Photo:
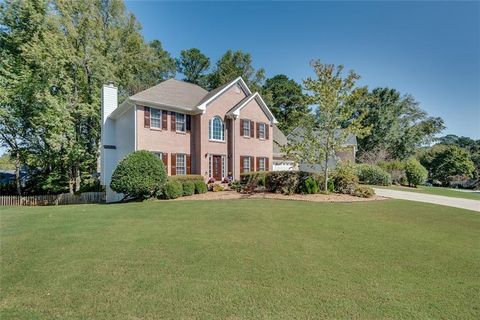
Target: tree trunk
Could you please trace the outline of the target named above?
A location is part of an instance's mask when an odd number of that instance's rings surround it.
[[[75,178],[74,176],[75,182],[75,192],[76,192],[80,191],[81,181],[79,165],[77,162],[75,170]]]
[[[20,159],[20,157],[18,152],[16,152],[15,163],[15,177],[16,183],[17,193],[20,197],[22,195],[21,190],[21,185],[20,168],[21,164]]]
[[[325,180],[324,189],[325,193],[328,193],[328,154],[325,159],[324,170],[324,174]]]

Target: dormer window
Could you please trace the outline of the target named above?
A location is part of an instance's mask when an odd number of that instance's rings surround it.
[[[209,125],[209,138],[210,140],[221,141],[225,141],[225,127],[224,123],[220,117],[216,116],[210,120]]]

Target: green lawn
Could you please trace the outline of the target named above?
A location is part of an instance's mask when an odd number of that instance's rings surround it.
[[[480,319],[480,215],[475,212],[447,207],[396,200],[359,203],[319,203],[272,200],[228,200],[224,201],[197,201],[132,203],[120,205],[80,205],[76,206],[0,208],[1,228],[0,319],[7,319],[307,319],[335,318],[354,319]]]
[[[469,192],[457,191],[449,188],[437,187],[418,186],[417,188],[401,186],[392,185],[393,186],[372,186],[370,187],[388,189],[411,192],[428,194],[444,196],[460,198],[478,200],[480,201],[480,191],[473,192]]]

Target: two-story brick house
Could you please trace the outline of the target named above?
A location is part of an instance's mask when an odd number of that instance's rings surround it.
[[[119,198],[109,187],[111,176],[117,164],[128,154],[137,150],[148,150],[158,155],[165,165],[168,175],[197,174],[220,181],[229,176],[237,180],[242,172],[265,170],[272,170],[272,126],[277,121],[259,94],[252,93],[241,77],[233,81],[209,92],[194,84],[171,79],[134,95],[125,100],[120,106],[117,102],[117,90],[112,84],[103,86],[102,95],[101,176],[101,183],[107,187],[107,201],[113,201]]]

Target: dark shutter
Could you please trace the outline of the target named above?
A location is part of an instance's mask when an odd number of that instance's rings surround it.
[[[255,171],[259,171],[259,163],[260,157],[256,157],[256,168],[257,170]]]
[[[168,153],[162,153],[162,161],[164,165],[166,171],[168,174]]]
[[[240,136],[243,136],[243,132],[244,120],[242,119],[240,119]]]
[[[250,170],[251,172],[255,171],[254,162],[254,157],[252,156],[248,158],[250,158]]]
[[[175,112],[171,112],[171,131],[176,131],[176,114]]]
[[[146,128],[150,128],[150,108],[148,107],[144,107],[144,127]]]
[[[244,159],[244,157],[242,156],[240,156],[240,173],[241,175],[244,171],[243,163]]]
[[[186,115],[186,131],[189,132],[191,131],[191,115]]]
[[[162,113],[162,128],[163,130],[167,130],[168,112],[165,110],[163,110]]]
[[[171,176],[176,175],[176,155],[175,153],[171,153]]]
[[[258,139],[260,136],[259,134],[260,130],[260,123],[257,122],[256,125],[256,135]]]
[[[191,156],[192,155],[188,154],[186,156],[186,174],[191,174]]]
[[[269,135],[270,125],[266,124],[265,125],[265,139],[267,140],[269,139]]]
[[[269,159],[267,156],[265,159],[265,171],[269,171]]]
[[[255,136],[254,130],[255,126],[255,122],[254,121],[250,121],[250,134],[251,138],[254,138]]]

